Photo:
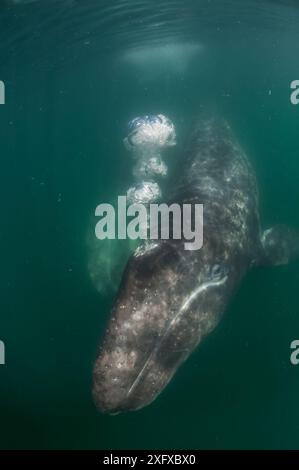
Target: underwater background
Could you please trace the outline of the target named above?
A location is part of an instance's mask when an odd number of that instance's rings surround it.
[[[264,228],[282,222],[299,230],[299,107],[290,103],[290,83],[299,78],[299,5],[297,1],[219,0],[59,0],[0,0],[0,79],[5,82],[6,104],[0,107],[1,209],[1,277],[0,338],[5,344],[6,364],[0,366],[0,449],[256,449],[299,448],[299,368],[290,364],[290,343],[299,337],[299,261],[283,267],[254,269],[247,275],[218,327],[197,349],[154,403],[139,411],[112,416],[100,414],[95,408],[91,394],[93,365],[113,301],[113,291],[98,292],[91,281],[88,265],[90,250],[87,233],[94,225],[94,210],[99,203],[111,201],[128,187],[132,179],[132,160],[123,145],[128,120],[141,114],[162,113],[170,117],[176,126],[178,144],[167,157],[170,173],[178,163],[194,119],[200,112],[212,110],[228,120],[255,168],[259,185],[262,223]],[[108,279],[115,248],[103,252],[103,276]]]

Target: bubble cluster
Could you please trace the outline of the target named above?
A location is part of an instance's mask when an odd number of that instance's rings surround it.
[[[130,121],[128,125],[129,132],[128,136],[124,139],[125,146],[130,150],[139,153],[143,153],[149,150],[158,150],[167,147],[172,146],[176,144],[176,136],[173,123],[165,116],[161,114],[157,115],[146,115],[142,117],[137,117]]]
[[[146,115],[132,119],[128,124],[128,135],[124,140],[124,145],[132,154],[135,164],[133,168],[133,175],[136,181],[136,185],[131,187],[127,193],[128,203],[136,202],[145,203],[156,202],[162,195],[161,190],[158,184],[155,180],[160,177],[165,177],[167,174],[167,166],[163,160],[161,153],[164,148],[170,147],[176,145],[176,135],[174,125],[169,118],[161,114],[156,115]]]
[[[144,181],[130,188],[127,192],[127,203],[129,204],[142,203],[147,204],[145,203],[150,203],[158,201],[161,197],[161,192],[160,188],[158,184],[154,182]]]

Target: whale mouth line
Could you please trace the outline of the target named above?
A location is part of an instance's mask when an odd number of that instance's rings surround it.
[[[198,296],[199,294],[205,290],[206,290],[211,287],[217,287],[225,283],[228,277],[229,276],[225,275],[223,277],[217,280],[206,281],[194,290],[190,295],[184,302],[181,307],[178,313],[175,317],[171,322],[171,323],[176,321],[177,317],[182,313],[187,310],[187,309]]]
[[[198,296],[200,293],[209,288],[217,287],[224,284],[227,280],[229,276],[225,275],[221,278],[216,280],[212,280],[204,282],[191,293],[189,297],[185,300],[175,316],[168,324],[164,332],[161,336],[159,340],[154,348],[150,353],[143,366],[127,393],[126,398],[127,400],[140,382],[150,362],[159,350],[167,337],[172,327]]]

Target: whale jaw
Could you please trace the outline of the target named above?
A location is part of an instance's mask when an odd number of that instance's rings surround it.
[[[122,285],[115,303],[100,353],[95,363],[93,395],[97,407],[103,412],[114,414],[126,411],[137,410],[151,403],[166,386],[175,374],[180,365],[186,360],[204,336],[214,329],[220,318],[231,290],[229,277],[232,275],[223,269],[216,273],[210,268],[218,264],[212,257],[209,261],[200,249],[196,257],[192,252],[185,252],[181,244],[159,242],[156,248],[137,256],[133,255],[124,274]]]

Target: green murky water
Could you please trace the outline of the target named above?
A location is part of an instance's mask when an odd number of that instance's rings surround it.
[[[113,300],[112,293],[97,293],[91,281],[87,270],[89,250],[86,239],[96,204],[111,200],[126,189],[131,180],[132,162],[122,143],[128,119],[140,114],[160,112],[170,116],[176,126],[178,145],[173,152],[174,157],[181,153],[192,121],[200,110],[211,109],[229,120],[255,167],[260,189],[262,222],[266,226],[281,222],[299,229],[299,140],[299,107],[290,104],[290,82],[299,78],[299,9],[295,1],[237,1],[229,0],[138,1],[70,0],[2,1],[0,7],[0,78],[6,84],[6,104],[0,107],[0,137],[2,170],[1,199],[1,292],[0,339],[5,343],[6,365],[0,367],[0,447],[33,449],[196,448],[298,448],[299,394],[299,368],[290,364],[290,342],[299,337],[298,262],[282,268],[256,269],[247,276],[219,326],[183,366],[169,386],[152,405],[140,411],[116,416],[103,416],[96,411],[91,396],[91,373],[99,339],[103,333]],[[114,259],[112,249],[103,260],[103,270]]]

